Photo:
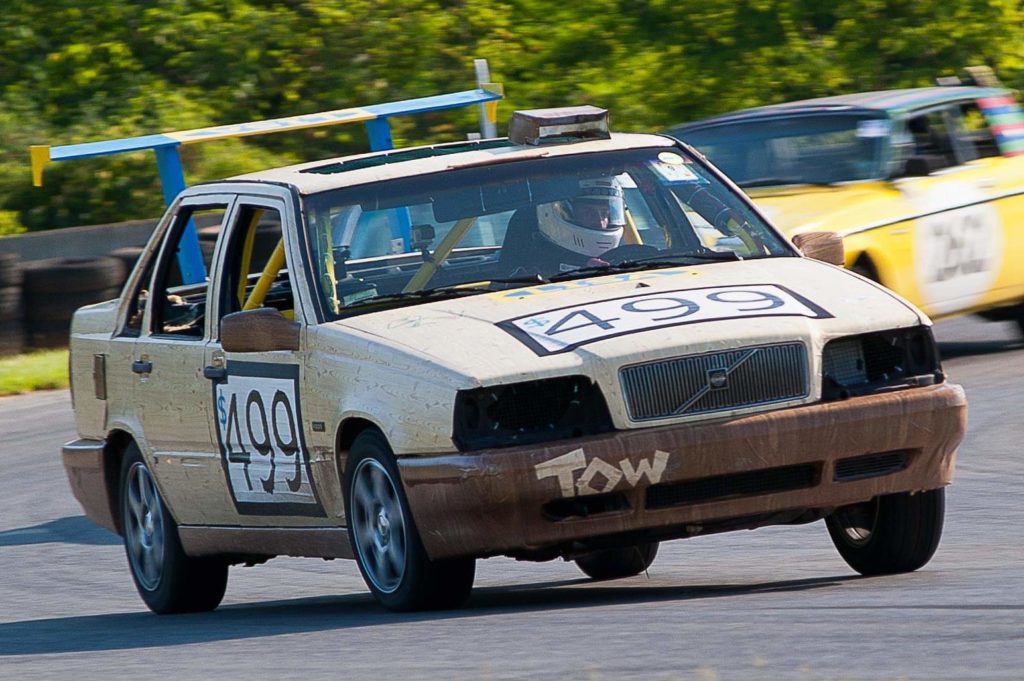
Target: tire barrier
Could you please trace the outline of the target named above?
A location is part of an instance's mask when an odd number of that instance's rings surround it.
[[[25,314],[26,340],[31,348],[54,348],[67,346],[71,318],[78,307],[118,297],[126,275],[123,260],[113,257],[92,258],[56,258],[31,262],[22,265],[23,279],[22,289]]]
[[[135,265],[144,248],[140,246],[128,246],[113,250],[109,254],[110,257],[120,260],[124,266],[124,279],[120,284],[122,285],[134,268]]]
[[[213,255],[215,246],[221,230],[220,224],[211,226],[199,228],[197,232],[198,239],[204,262],[208,264],[212,262]]]
[[[18,260],[18,256],[14,254],[0,253],[0,289],[11,288],[21,288],[23,277]]]
[[[261,264],[266,262],[277,245],[281,235],[280,222],[267,220],[257,226],[253,249],[253,261]],[[204,261],[208,267],[212,260],[214,249],[221,230],[220,224],[198,229],[197,234]]]
[[[22,300],[22,286],[23,276],[17,261],[17,256],[10,254],[0,254],[0,356],[16,355],[23,351],[25,338],[24,321],[24,308]]]

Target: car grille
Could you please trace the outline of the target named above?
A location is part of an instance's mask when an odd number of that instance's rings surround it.
[[[771,403],[805,397],[810,393],[806,350],[802,342],[755,347],[662,360],[623,368],[619,374],[631,420],[638,421],[706,413]]]

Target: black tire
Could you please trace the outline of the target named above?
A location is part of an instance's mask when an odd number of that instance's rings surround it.
[[[126,246],[114,250],[109,253],[109,257],[118,259],[124,267],[125,280],[134,268],[139,258],[144,250],[142,246]]]
[[[5,288],[0,288],[0,322],[23,319],[24,315],[24,311],[22,295],[22,291],[20,287],[7,287]]]
[[[0,323],[0,356],[9,356],[21,354],[25,347],[25,333],[20,321],[8,321]]]
[[[860,275],[879,284],[879,277],[876,269],[871,261],[865,257],[861,257],[850,267],[850,271]]]
[[[0,288],[19,287],[22,285],[23,277],[17,254],[0,253]]]
[[[27,321],[24,333],[25,343],[32,349],[50,349],[68,347],[70,323],[69,321],[57,321],[35,322]]]
[[[215,609],[222,600],[227,585],[228,567],[224,561],[212,558],[193,558],[186,555],[182,548],[175,523],[156,487],[152,474],[135,443],[131,443],[125,453],[122,463],[119,492],[124,544],[131,574],[139,594],[149,609],[158,614],[201,612]]]
[[[575,559],[577,565],[583,573],[595,580],[605,580],[623,578],[633,576],[645,571],[653,562],[657,554],[659,543],[654,542],[637,545],[611,549],[607,549],[588,554]]]
[[[52,294],[45,294],[41,297],[36,295],[30,295],[25,298],[26,318],[30,321],[69,321],[77,309],[84,306],[115,299],[120,295],[121,289],[116,287],[107,289],[95,290],[72,290],[62,295]]]
[[[431,561],[422,544],[406,499],[393,454],[384,436],[377,430],[366,430],[356,438],[349,452],[345,474],[345,507],[350,539],[360,572],[373,595],[387,609],[398,612],[457,608],[463,605],[469,597],[475,575],[475,559],[465,558]]]
[[[1024,304],[1022,304],[1016,314],[1014,320],[1022,337],[1024,337]]]
[[[867,502],[839,508],[826,518],[827,527],[835,547],[851,568],[865,576],[896,574],[915,571],[929,562],[938,547],[941,538],[944,516],[944,488],[914,494],[904,493],[881,496]]]
[[[64,294],[71,291],[92,291],[119,288],[125,279],[125,267],[119,259],[107,257],[96,257],[92,258],[58,258],[31,262],[23,265],[23,286],[27,297],[39,296],[39,294]]]
[[[217,240],[221,231],[221,226],[219,224],[211,226],[203,227],[197,229],[197,235],[201,252],[205,263],[211,263]]]

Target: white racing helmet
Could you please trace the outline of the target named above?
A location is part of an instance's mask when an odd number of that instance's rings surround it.
[[[571,199],[538,205],[537,210],[538,226],[541,234],[559,247],[590,257],[596,257],[619,245],[626,221],[622,187],[614,177],[580,180],[581,193]]]

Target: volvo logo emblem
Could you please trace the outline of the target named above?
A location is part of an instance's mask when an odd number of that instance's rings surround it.
[[[728,378],[729,370],[725,368],[716,368],[707,371],[707,385],[712,390],[720,390],[728,387]]]
[[[705,384],[698,389],[682,404],[673,411],[671,415],[680,415],[685,413],[711,391],[725,390],[729,388],[729,375],[761,350],[761,348],[753,348],[740,352],[739,356],[735,358],[729,366],[705,369]]]

